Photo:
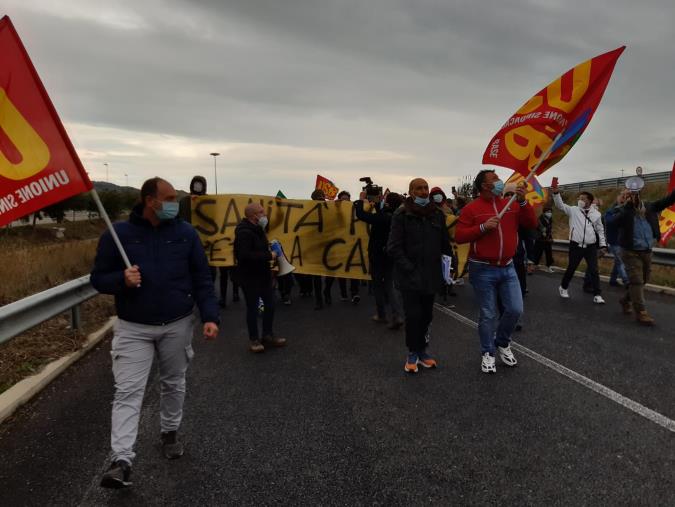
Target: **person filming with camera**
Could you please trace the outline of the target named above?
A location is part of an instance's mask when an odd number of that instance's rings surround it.
[[[387,253],[386,249],[390,231],[393,214],[403,202],[403,197],[396,193],[388,193],[382,197],[382,187],[373,185],[371,180],[363,189],[358,200],[354,203],[356,218],[371,225],[370,237],[368,245],[368,254],[370,262],[370,271],[376,304],[376,313],[372,318],[374,322],[383,323],[387,321],[387,313],[389,313],[389,329],[399,329],[403,324],[403,314],[399,292],[394,286],[393,274],[394,270],[393,260]],[[371,202],[371,211],[365,211],[365,202]]]

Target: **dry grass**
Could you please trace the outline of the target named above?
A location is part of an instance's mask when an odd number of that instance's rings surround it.
[[[102,230],[102,224],[98,222],[84,222],[65,223],[66,239],[57,240],[51,226],[23,227],[0,231],[0,278],[2,282],[0,293],[0,306],[34,294],[89,273],[93,264],[98,237]],[[39,372],[43,366],[80,348],[86,336],[98,328],[109,316],[115,314],[112,296],[98,296],[82,304],[82,329],[77,333],[70,328],[70,312],[65,313],[41,324],[1,345],[0,350],[0,394],[21,379]]]
[[[82,322],[82,328],[78,333],[70,328],[69,312],[60,315],[35,327],[27,332],[14,338],[0,346],[0,394],[24,378],[37,373],[47,364],[79,349],[82,345],[87,335],[100,327],[104,321],[114,314],[113,297],[100,295],[84,303],[81,310]]]
[[[2,280],[2,291],[0,295],[0,306],[84,275],[90,272],[95,255],[97,240],[91,239],[78,241],[73,241],[29,248],[17,249],[3,249],[0,253],[0,280]]]

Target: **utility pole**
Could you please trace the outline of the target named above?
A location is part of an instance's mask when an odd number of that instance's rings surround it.
[[[218,187],[217,174],[217,170],[216,157],[220,155],[220,153],[216,152],[211,152],[210,155],[213,156],[214,162],[214,170],[215,190],[215,194],[218,194]]]

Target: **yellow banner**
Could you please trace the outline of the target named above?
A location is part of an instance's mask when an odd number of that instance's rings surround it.
[[[233,245],[236,227],[244,216],[244,209],[249,203],[256,202],[263,206],[269,219],[267,236],[270,241],[277,240],[281,243],[288,261],[296,268],[295,273],[361,279],[370,279],[368,253],[369,229],[367,224],[357,219],[352,203],[348,201],[325,201],[296,200],[254,195],[227,194],[196,197],[192,201],[191,223],[199,233],[210,264],[214,266],[234,266]],[[460,270],[465,265],[468,246],[460,245]],[[456,217],[449,216],[448,225],[452,238]]]

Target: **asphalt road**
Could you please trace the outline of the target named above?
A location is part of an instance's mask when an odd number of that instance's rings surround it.
[[[313,311],[311,300],[296,298],[292,307],[279,307],[276,331],[289,339],[289,347],[254,356],[247,351],[243,309],[235,305],[223,312],[224,324],[219,341],[208,343],[195,336],[196,356],[190,370],[182,436],[186,444],[186,456],[173,462],[162,459],[159,446],[158,381],[155,371],[148,386],[140,427],[132,489],[121,491],[102,490],[97,484],[107,464],[112,379],[107,340],[72,368],[0,428],[0,505],[444,505],[675,505],[675,433],[522,355],[517,369],[499,368],[496,375],[481,374],[477,331],[437,310],[432,331],[432,347],[441,367],[409,377],[402,371],[405,354],[403,332],[392,332],[368,320],[374,303],[367,295],[358,307],[337,301],[323,312]],[[669,418],[675,420],[675,341],[674,298],[649,294],[649,309],[659,324],[653,329],[642,328],[619,312],[620,289],[606,289],[606,306],[594,306],[575,278],[569,301],[560,300],[556,289],[560,276],[538,273],[531,277],[523,328],[515,341]],[[459,314],[477,321],[472,289],[465,285],[449,301]]]

